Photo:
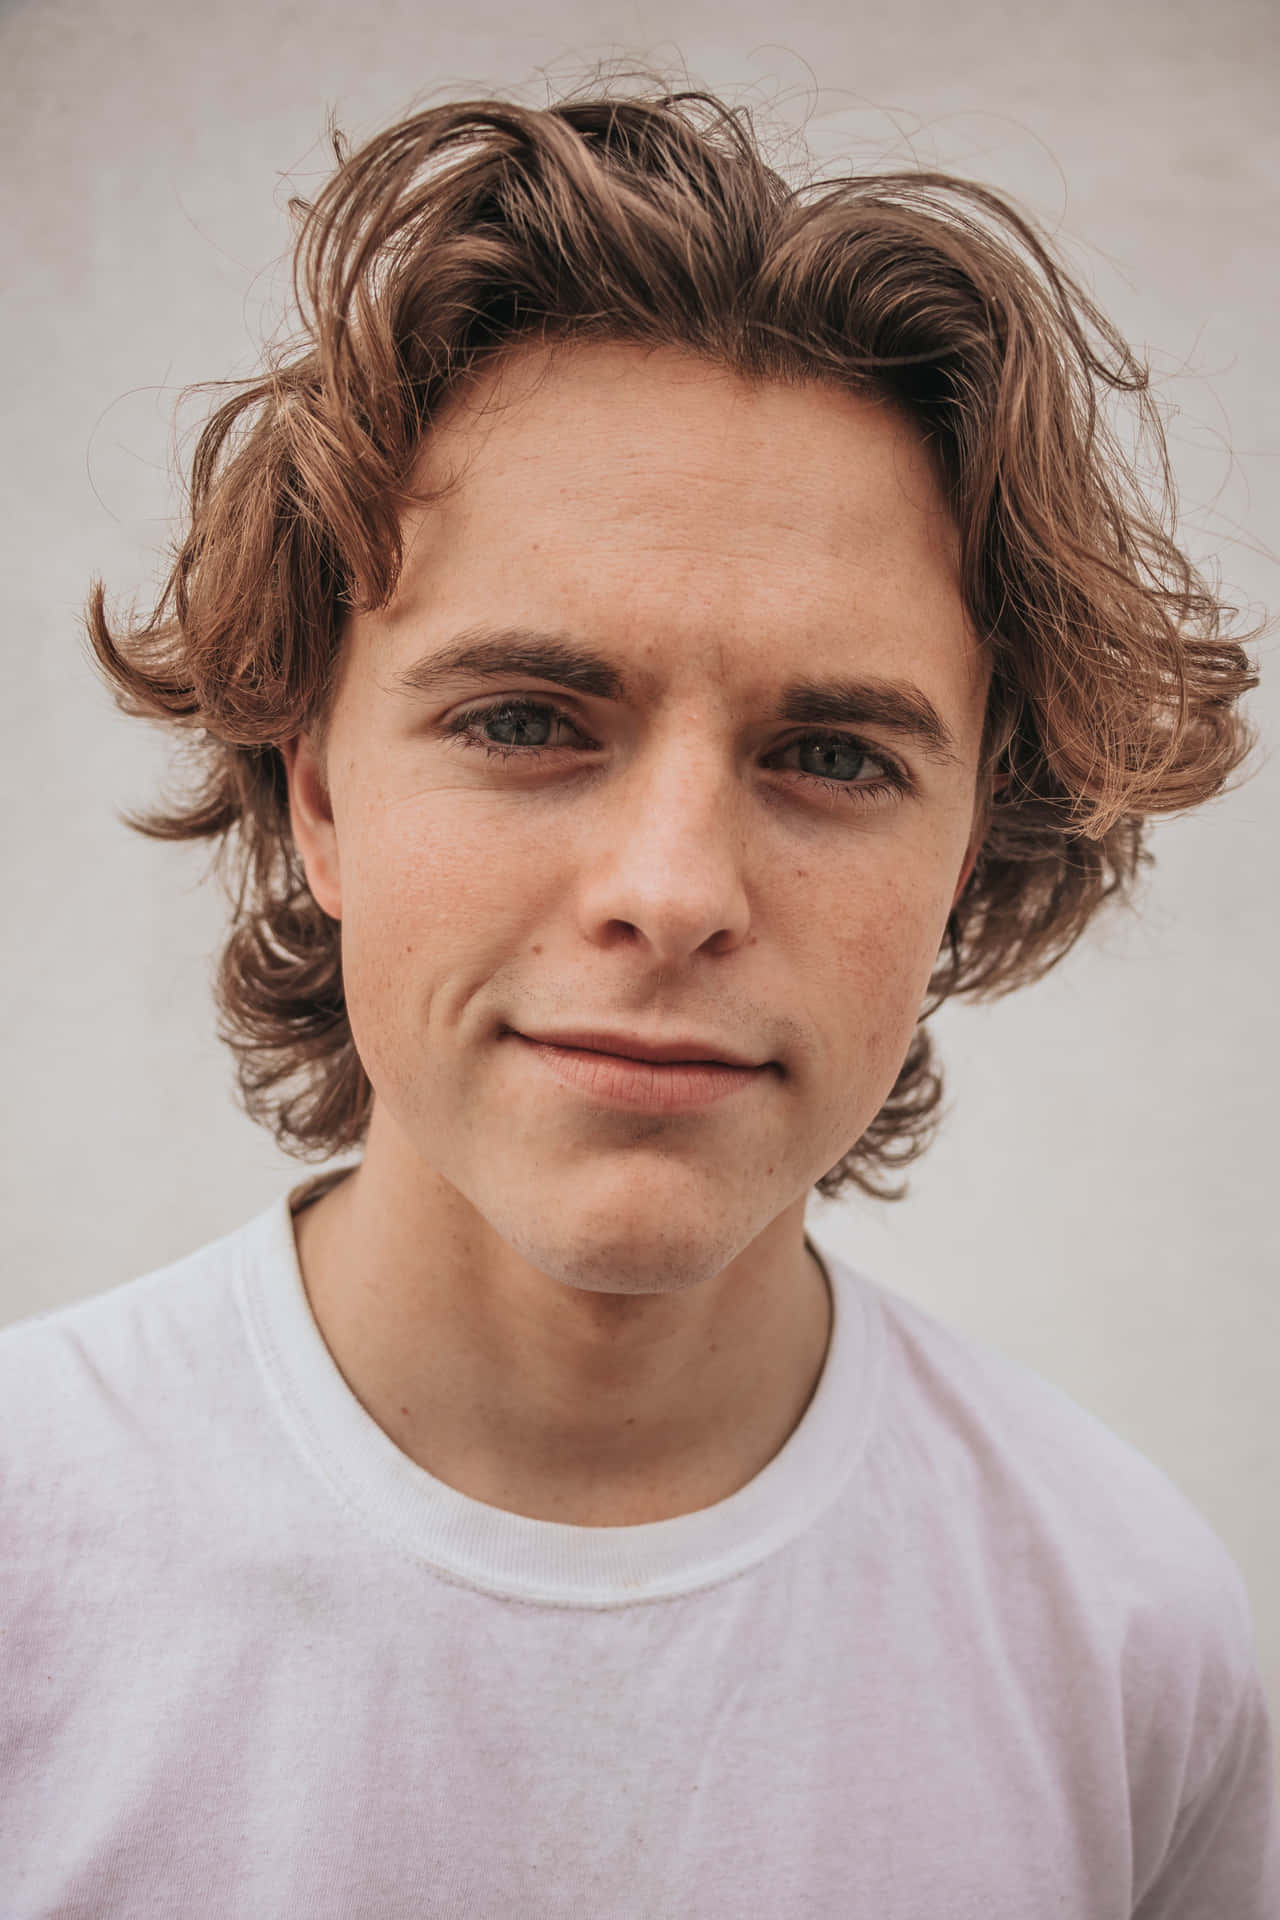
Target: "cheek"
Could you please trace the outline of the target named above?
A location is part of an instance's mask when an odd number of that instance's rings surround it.
[[[470,794],[463,805],[452,806],[436,792],[417,801],[386,804],[346,823],[342,852],[344,978],[354,1027],[361,1007],[388,1011],[412,1003],[415,1021],[420,1020],[423,993],[447,992],[451,983],[466,993],[507,954],[524,921],[544,912],[548,894],[541,869],[555,857],[547,835],[514,835],[510,820],[489,820]]]
[[[866,887],[865,883],[834,922],[814,1025],[818,1059],[822,1061],[812,1119],[823,1170],[835,1165],[869,1126],[892,1091],[917,1026],[938,946],[933,934],[945,924],[945,908],[930,910],[930,903],[895,886],[877,892]]]
[[[937,959],[949,902],[942,886],[905,885],[899,877],[885,876],[877,885],[866,872],[850,882],[824,920],[829,964],[823,969],[822,1016],[830,1057],[857,1066],[859,1080],[890,1090],[914,1032]]]

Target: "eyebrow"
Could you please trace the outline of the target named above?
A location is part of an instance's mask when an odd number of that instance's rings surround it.
[[[618,701],[627,697],[627,679],[611,662],[566,636],[522,627],[476,627],[465,630],[440,649],[395,675],[392,690],[413,697],[431,696],[462,679],[493,680],[519,676],[542,680],[589,697]],[[912,682],[871,676],[796,680],[780,689],[775,717],[782,722],[822,725],[871,725],[912,739],[927,757],[941,764],[959,764],[955,737],[928,696]]]

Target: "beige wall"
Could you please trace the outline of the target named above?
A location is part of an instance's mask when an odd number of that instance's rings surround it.
[[[0,731],[5,782],[5,993],[10,1041],[4,1114],[2,1321],[103,1289],[228,1231],[300,1174],[234,1108],[207,989],[223,909],[200,852],[144,843],[114,817],[149,798],[165,762],[164,744],[117,714],[84,659],[76,621],[91,572],[126,594],[154,577],[172,504],[169,415],[182,383],[249,370],[261,332],[279,318],[287,179],[306,192],[323,176],[325,107],[359,137],[434,88],[451,95],[576,78],[582,62],[621,53],[687,62],[691,78],[776,107],[824,159],[921,160],[977,175],[1013,191],[1063,234],[1075,265],[1161,375],[1189,540],[1246,609],[1279,608],[1278,513],[1276,13],[1266,4],[1053,6],[737,0],[451,9],[402,0],[41,3],[0,11],[6,278],[5,636]],[[1275,1126],[1278,770],[1268,764],[1241,792],[1159,831],[1143,917],[1102,924],[1048,981],[994,1008],[948,1009],[937,1025],[950,1073],[951,1119],[901,1209],[813,1206],[818,1239],[1053,1379],[1162,1466],[1210,1518],[1245,1571],[1273,1701],[1280,1714],[1280,1481],[1276,1414],[1280,1339]],[[1280,700],[1272,639],[1254,711],[1271,739]]]

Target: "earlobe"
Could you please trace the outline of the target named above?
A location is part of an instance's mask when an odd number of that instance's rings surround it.
[[[309,735],[302,733],[280,747],[287,777],[293,838],[305,870],[310,891],[321,909],[332,918],[341,919],[340,871],[336,830],[325,770]]]

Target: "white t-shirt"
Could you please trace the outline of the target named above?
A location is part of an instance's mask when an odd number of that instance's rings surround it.
[[[653,1524],[600,1529],[537,1521],[467,1499],[408,1460],[346,1386],[308,1309],[285,1194],[251,1223],[160,1271],[0,1332],[0,1915],[16,1920],[716,1920],[1275,1920],[1280,1914],[1280,1830],[1271,1741],[1243,1580],[1219,1538],[1161,1471],[1040,1376],[960,1335],[823,1250],[836,1311],[817,1392],[785,1447],[746,1487],[711,1508]]]

